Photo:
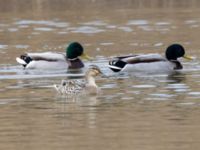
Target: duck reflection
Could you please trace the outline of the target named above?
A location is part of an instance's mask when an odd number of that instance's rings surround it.
[[[173,72],[173,73],[167,76],[167,80],[171,83],[181,83],[185,81],[186,79],[186,75],[182,72]]]

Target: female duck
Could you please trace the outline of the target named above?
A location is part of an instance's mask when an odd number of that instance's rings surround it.
[[[24,66],[24,68],[29,69],[79,69],[85,66],[79,57],[83,57],[84,58],[89,59],[89,55],[88,57],[84,52],[84,50],[81,44],[77,42],[74,42],[70,44],[69,45],[66,49],[66,54],[62,53],[51,52],[35,53],[28,53],[16,58],[16,61],[20,64]]]
[[[97,86],[95,81],[95,77],[101,74],[103,74],[102,73],[98,67],[94,65],[92,65],[88,70],[85,75],[85,79],[83,80],[67,80],[69,81],[63,80],[60,85],[54,85],[54,86],[58,93],[63,94],[68,94],[66,95],[72,94],[76,94],[81,92],[84,91],[89,94],[97,94],[99,90],[98,86]]]
[[[130,72],[144,72],[151,73],[164,72],[168,72],[182,69],[183,67],[178,58],[183,57],[187,59],[193,59],[190,57],[185,55],[185,51],[183,46],[179,44],[172,44],[167,48],[165,53],[165,57],[163,57],[159,54],[150,54],[138,55],[134,55],[118,57],[115,58],[109,62],[109,68],[115,72],[123,72],[121,71]]]

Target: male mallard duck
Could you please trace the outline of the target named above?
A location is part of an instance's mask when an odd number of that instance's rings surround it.
[[[89,58],[84,52],[84,50],[81,44],[77,42],[74,42],[70,44],[69,45],[66,49],[66,54],[62,53],[51,52],[35,53],[28,53],[16,58],[16,61],[20,64],[24,66],[24,68],[31,69],[79,69],[85,66],[79,57],[85,57],[86,59],[90,59]]]
[[[101,70],[96,66],[94,65],[92,65],[87,71],[85,75],[85,79],[81,80],[63,80],[60,85],[54,85],[55,89],[61,94],[67,94],[67,95],[71,94],[75,94],[79,93],[84,90],[86,93],[91,94],[97,94],[99,90],[98,86],[96,85],[95,78],[97,76],[100,74],[102,74]]]
[[[131,55],[127,56],[117,57],[110,61],[109,62],[109,68],[115,72],[119,72],[123,71],[128,72],[145,72],[149,73],[164,72],[169,72],[175,70],[179,70],[183,68],[183,67],[178,58],[183,57],[187,59],[192,59],[192,57],[188,56],[185,55],[185,51],[183,46],[179,44],[172,44],[167,48],[165,53],[165,57],[163,57],[159,54],[153,54],[135,55]]]

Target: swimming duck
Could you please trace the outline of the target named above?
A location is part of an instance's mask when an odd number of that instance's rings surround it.
[[[84,65],[80,58],[79,57],[90,59],[90,57],[85,54],[84,51],[84,50],[81,44],[77,42],[73,42],[69,44],[69,45],[66,49],[66,54],[62,53],[51,52],[35,53],[28,53],[16,58],[16,61],[20,64],[26,69],[79,69],[84,67]]]
[[[92,65],[91,65],[89,69],[87,71],[85,75],[85,79],[81,80],[62,80],[61,84],[59,85],[54,85],[54,86],[58,93],[63,94],[70,95],[79,93],[84,91],[89,94],[97,94],[99,91],[98,85],[97,87],[95,80],[95,77],[103,73],[101,71],[98,66]]]
[[[179,44],[173,44],[168,47],[167,48],[165,53],[165,57],[164,57],[159,54],[152,54],[136,55],[132,55],[126,56],[116,57],[110,61],[109,62],[109,67],[112,71],[117,72],[144,72],[151,73],[164,72],[168,72],[182,69],[183,67],[181,63],[178,59],[178,58],[183,57],[187,59],[192,59],[192,57],[188,56],[185,55],[185,50],[183,46]]]

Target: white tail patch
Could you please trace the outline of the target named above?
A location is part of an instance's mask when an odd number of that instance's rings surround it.
[[[28,64],[22,59],[18,57],[16,57],[16,60],[19,64],[26,65]]]
[[[122,68],[116,66],[110,65],[108,65],[109,68],[118,69],[116,70],[121,70]]]

